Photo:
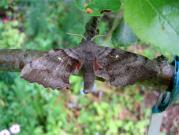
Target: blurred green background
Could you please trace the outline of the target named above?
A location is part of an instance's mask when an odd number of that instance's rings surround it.
[[[96,91],[94,94],[84,95],[79,94],[82,89],[82,78],[73,75],[70,79],[72,86],[72,93],[68,92],[46,89],[37,84],[31,84],[19,77],[19,73],[4,72],[0,72],[0,130],[7,129],[13,124],[16,123],[20,124],[21,130],[20,135],[119,135],[135,135],[133,134],[141,135],[145,134],[149,123],[150,109],[151,106],[147,107],[144,97],[147,91],[158,90],[150,86],[146,86],[142,84],[137,84],[121,89],[112,88],[102,82],[96,81]],[[0,48],[11,48],[45,50],[60,48],[68,48],[77,46],[82,39],[78,37],[65,34],[67,33],[83,34],[86,23],[92,15],[87,13],[84,1],[62,0],[0,0]],[[124,49],[147,56],[149,58],[153,58],[161,54],[154,48],[147,45],[143,46],[143,42],[139,40],[129,27],[124,21],[122,11],[119,6],[115,4],[111,5],[115,12],[109,14],[103,17],[99,25],[100,33],[101,34],[106,36],[95,39],[99,45]],[[99,15],[96,5],[92,3],[88,8],[94,7],[93,14]],[[101,5],[100,9],[103,9],[103,5]],[[164,54],[168,55],[165,51]],[[116,2],[120,1],[112,0]]]

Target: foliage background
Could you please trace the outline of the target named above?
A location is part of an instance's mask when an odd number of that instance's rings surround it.
[[[48,89],[46,89],[37,84],[30,84],[19,77],[19,73],[1,72],[0,75],[0,130],[9,128],[12,124],[16,123],[20,124],[21,128],[20,135],[27,135],[31,134],[36,135],[115,135],[131,135],[135,134],[142,135],[146,132],[147,127],[149,123],[150,109],[152,102],[148,107],[145,101],[145,97],[149,91],[158,89],[138,83],[134,85],[121,89],[112,88],[101,82],[96,82],[96,90],[94,94],[88,95],[81,95],[79,90],[82,90],[82,78],[73,75],[70,79],[72,86],[72,93]],[[93,1],[78,0],[75,2],[72,0],[28,0],[0,0],[0,48],[18,48],[25,49],[48,50],[58,48],[68,48],[77,46],[81,39],[78,37],[66,35],[67,32],[80,34],[84,34],[84,28],[85,24],[89,19],[91,15],[99,15],[99,11],[102,9],[111,9],[116,12],[104,17],[99,25],[100,33],[107,36],[99,38],[95,41],[100,45],[124,49],[127,50],[144,55],[150,58],[158,56],[161,52],[170,58],[170,53],[148,45],[144,46],[141,44],[145,44],[142,39],[140,41],[123,19],[123,11],[119,0],[114,0],[110,1],[106,0],[102,1],[93,0]],[[87,8],[93,11],[91,14],[87,14]]]

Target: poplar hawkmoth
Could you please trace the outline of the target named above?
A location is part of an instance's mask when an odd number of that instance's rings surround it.
[[[70,89],[69,82],[69,76],[82,70],[84,78],[84,92],[87,93],[91,91],[96,77],[100,77],[104,79],[112,85],[118,87],[125,86],[125,85],[134,83],[136,79],[137,80],[144,79],[142,75],[146,73],[145,72],[149,73],[151,69],[151,74],[148,74],[148,76],[152,76],[153,72],[152,68],[149,66],[151,62],[147,62],[145,57],[121,50],[104,47],[97,46],[93,41],[89,40],[83,40],[79,47],[75,48],[54,50],[55,51],[50,51],[45,55],[37,59],[32,61],[25,66],[21,72],[21,76],[25,79],[31,82],[36,82],[41,84],[46,87],[49,87],[53,89]]]
[[[132,84],[138,80],[148,79],[155,76],[158,72],[156,67],[152,66],[156,64],[144,57],[136,54],[124,51],[119,49],[115,49],[107,47],[100,47],[92,40],[95,35],[99,32],[97,28],[99,17],[92,17],[90,21],[87,23],[86,28],[85,37],[77,48],[63,49],[56,50],[50,51],[45,55],[41,57],[36,59],[25,65],[21,72],[21,76],[25,79],[31,82],[36,82],[41,84],[46,87],[49,87],[55,89],[70,89],[69,80],[70,75],[78,72],[82,70],[84,79],[84,93],[91,92],[96,77],[101,77],[112,85],[118,87],[127,86],[125,85]]]

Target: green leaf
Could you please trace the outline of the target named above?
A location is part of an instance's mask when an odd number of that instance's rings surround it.
[[[89,0],[91,1],[87,0],[76,0],[76,1],[78,8],[85,12],[87,12],[87,9],[89,9],[92,11],[88,14],[95,16],[100,15],[100,12],[103,10],[110,10],[115,12],[115,11],[119,10],[121,3],[120,5],[120,0]]]
[[[144,41],[169,52],[173,54],[179,54],[179,5],[179,1],[173,0],[125,0],[124,3],[124,12],[125,10],[124,16],[126,21],[132,28],[139,38]]]

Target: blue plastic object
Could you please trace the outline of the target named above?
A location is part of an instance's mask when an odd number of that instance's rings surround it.
[[[179,56],[175,56],[174,64],[175,70],[173,77],[171,81],[170,85],[165,93],[160,95],[158,100],[157,104],[153,106],[152,111],[152,113],[158,113],[162,112],[166,110],[168,106],[176,102],[177,102],[177,99],[179,102]]]

